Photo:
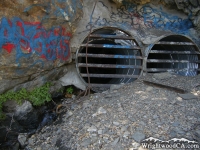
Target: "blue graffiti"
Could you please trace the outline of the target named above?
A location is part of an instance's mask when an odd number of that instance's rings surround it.
[[[138,6],[132,3],[125,1],[123,1],[123,6],[119,9],[118,16],[120,13],[121,17],[123,17],[131,20],[131,22],[132,24],[135,16],[136,17],[143,19],[145,24],[148,29],[148,27],[150,28],[152,27],[161,29],[165,30],[169,30],[178,33],[187,34],[189,29],[194,27],[192,22],[190,18],[192,17],[189,14],[188,18],[184,19],[181,18],[177,16],[167,13],[163,11],[162,7],[159,9],[152,8],[149,4],[144,5],[142,8],[138,9]],[[137,22],[135,22],[133,23],[137,24]]]
[[[24,9],[24,12],[28,12],[30,10],[34,7],[38,7],[36,6],[42,7],[45,11],[47,15],[42,16],[44,17],[38,16],[38,19],[41,19],[42,21],[49,20],[47,19],[54,17],[60,18],[58,19],[63,18],[63,20],[68,20],[66,21],[72,22],[75,17],[77,13],[77,9],[82,9],[83,7],[83,6],[80,0],[71,0],[70,2],[65,0],[51,0],[51,1],[47,3],[47,2],[42,3],[38,4],[33,4],[28,7]],[[61,6],[63,7],[60,7]]]
[[[1,19],[0,28],[0,47],[5,49],[6,50],[10,53],[14,49],[16,52],[16,62],[20,67],[20,62],[21,58],[30,58],[33,54],[38,56],[42,60],[55,61],[53,60],[59,59],[60,61],[64,61],[68,59],[70,54],[69,41],[71,35],[70,34],[65,32],[65,29],[64,29],[60,27],[55,27],[51,29],[48,31],[41,27],[40,23],[32,23],[24,22],[19,18],[16,17],[11,20],[9,20],[4,17]],[[37,59],[33,64],[39,61]]]
[[[173,33],[187,34],[189,33],[189,29],[194,27],[192,22],[190,18],[193,17],[189,15],[186,19],[184,19],[172,14],[164,12],[161,6],[160,7],[156,9],[152,7],[148,4],[144,5],[140,8],[139,6],[132,3],[128,1],[123,1],[122,5],[118,8],[117,7],[117,11],[111,11],[110,18],[101,18],[103,17],[91,18],[94,20],[89,22],[86,26],[87,31],[88,29],[89,31],[91,24],[93,29],[94,28],[105,26],[116,26],[126,30],[136,29],[138,32],[139,36],[143,36],[143,37],[147,36],[145,32],[143,31],[153,28],[172,31]],[[106,5],[102,2],[104,1],[99,1],[102,6],[103,7]]]

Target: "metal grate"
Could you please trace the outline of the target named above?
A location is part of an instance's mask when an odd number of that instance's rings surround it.
[[[194,76],[198,74],[200,70],[199,67],[200,59],[200,55],[199,51],[197,47],[192,41],[187,38],[183,36],[177,35],[171,35],[173,36],[169,36],[162,39],[158,42],[154,44],[154,45],[150,51],[147,60],[147,72],[173,72],[180,75],[187,76]]]
[[[87,37],[83,42],[80,48],[77,52],[76,57],[76,65],[80,76],[87,85],[88,83],[88,74],[90,78],[90,87],[109,87],[113,84],[128,83],[133,81],[139,77],[141,73],[142,69],[142,65],[143,59],[140,47],[138,45],[133,37],[123,31],[116,28],[103,28],[93,32],[89,36],[89,41],[87,45]],[[86,70],[86,67],[88,67],[89,75]],[[87,55],[86,52],[86,46],[88,46]],[[87,56],[88,62],[85,62]]]

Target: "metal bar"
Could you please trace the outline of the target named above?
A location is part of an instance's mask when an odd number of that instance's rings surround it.
[[[103,38],[116,39],[130,40],[134,40],[134,38],[130,36],[126,36],[116,35],[112,35],[98,34],[93,34],[88,37],[93,38]]]
[[[138,75],[132,75],[118,74],[90,74],[90,77],[107,78],[137,78],[140,76]],[[82,77],[88,77],[88,75],[86,74],[81,74]]]
[[[186,71],[191,70],[200,71],[200,69],[198,69],[186,68],[180,69],[176,68],[178,69],[164,68],[149,68],[145,70],[148,72],[160,72],[164,71],[162,72],[176,71]]]
[[[111,48],[115,49],[113,48],[118,49],[133,49],[140,50],[140,47],[136,46],[132,46],[118,45],[104,44],[89,44],[87,45],[85,44],[80,45],[83,47],[89,46],[88,47],[103,48]]]
[[[167,50],[169,51],[157,50],[151,50],[150,53],[156,53],[169,54],[200,54],[199,52],[193,53],[195,52],[187,51],[173,51]]]
[[[90,17],[90,30],[88,38],[87,36],[86,50],[86,59],[85,57],[86,61],[86,69],[88,77],[88,87],[86,91],[85,94],[86,96],[87,92],[88,89],[88,93],[90,96],[90,79],[89,72],[87,64],[88,64],[88,59],[87,55],[88,51],[89,37],[91,35],[92,29],[92,18],[97,2],[97,0],[96,0],[91,14]]]
[[[171,42],[165,41],[160,41],[155,44],[164,45],[195,45],[193,43],[189,42],[175,42],[169,41]]]
[[[105,64],[90,64],[82,63],[78,63],[78,67],[88,67],[103,68],[127,68],[138,69],[142,69],[142,66],[128,65],[119,65]]]
[[[153,63],[200,63],[200,61],[195,61],[181,60],[171,60],[157,59],[148,59],[147,62],[150,63],[148,62]]]
[[[119,85],[117,84],[97,84],[93,83],[95,84],[90,84],[91,87],[107,87],[108,88],[112,85]]]
[[[119,59],[117,58],[122,59],[144,59],[140,56],[136,56],[126,55],[114,55],[100,54],[87,54],[87,58],[88,57],[101,58],[115,58]],[[86,55],[85,53],[80,53],[79,52],[78,57],[85,57]]]

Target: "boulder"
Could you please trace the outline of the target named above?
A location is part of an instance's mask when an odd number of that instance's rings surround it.
[[[19,118],[17,119],[21,118],[26,115],[33,110],[32,104],[28,101],[25,100],[21,105],[16,102],[17,101],[11,100],[6,101],[3,105],[3,108],[4,112],[11,116],[12,118],[12,115],[17,118]]]

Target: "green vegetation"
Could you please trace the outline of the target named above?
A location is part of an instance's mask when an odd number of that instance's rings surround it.
[[[68,94],[72,94],[74,90],[71,86],[69,87],[68,87],[66,91]]]
[[[23,100],[27,100],[31,102],[34,106],[40,106],[47,102],[51,101],[51,94],[49,93],[49,89],[51,85],[50,83],[47,83],[42,86],[34,89],[31,91],[30,92],[23,88],[19,91],[17,92],[9,91],[5,93],[0,95],[0,119],[6,118],[2,111],[2,109],[3,103],[4,103],[8,100],[13,100],[17,101],[18,104],[21,104]]]

